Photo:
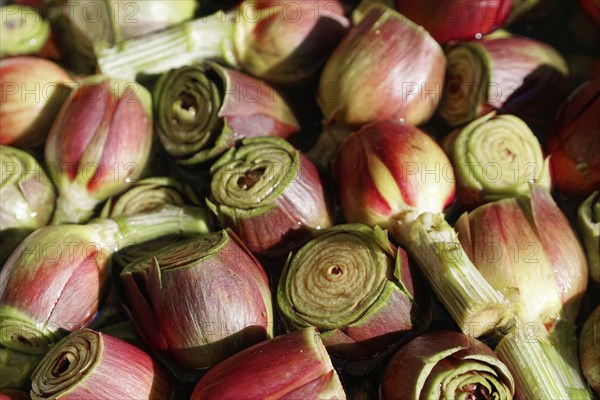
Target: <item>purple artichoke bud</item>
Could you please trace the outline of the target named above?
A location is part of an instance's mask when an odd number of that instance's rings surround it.
[[[152,119],[151,98],[149,92],[137,83],[110,79],[103,76],[95,76],[84,81],[63,106],[53,125],[45,146],[45,158],[50,174],[58,189],[59,194],[56,210],[52,222],[56,224],[67,222],[85,222],[90,218],[96,205],[111,196],[123,191],[140,176],[149,158],[152,139]]]
[[[287,399],[321,399],[342,400],[346,398],[342,385],[322,342],[314,328],[305,328],[255,345],[231,357],[214,367],[200,380],[191,396],[191,400],[212,399],[239,399],[243,398],[262,399],[272,398]]]
[[[127,308],[131,321],[139,335],[148,345],[184,368],[193,369],[210,368],[234,353],[272,336],[273,320],[271,297],[267,276],[261,265],[236,237],[224,230],[198,238],[190,239],[157,250],[154,256],[128,266],[119,274],[127,295]]]

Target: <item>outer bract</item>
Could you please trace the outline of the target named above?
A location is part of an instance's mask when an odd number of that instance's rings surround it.
[[[49,351],[32,374],[32,387],[30,393],[32,400],[57,399],[137,400],[143,399],[152,400],[168,400],[172,398],[173,386],[169,377],[159,364],[141,349],[117,338],[88,329],[84,329],[73,333],[66,337]]]
[[[72,80],[68,73],[55,63],[41,58],[31,57],[16,57],[0,61],[0,144],[31,147],[43,144],[53,122],[70,90],[63,84]]]
[[[393,10],[382,5],[373,5],[363,19],[351,29],[329,58],[321,75],[317,100],[324,115],[326,124],[349,126],[355,128],[370,122],[388,119],[398,119],[413,125],[417,125],[427,121],[433,114],[440,99],[443,87],[446,62],[443,50],[425,30]]]
[[[588,274],[586,259],[578,239],[567,220],[546,189],[534,186],[530,197],[509,198],[484,205],[471,212],[463,214],[455,226],[460,240],[473,262],[488,282],[514,303],[517,314],[524,323],[541,322],[551,329],[559,318],[566,318],[573,322],[578,312],[587,286]]]
[[[346,397],[338,376],[324,347],[315,329],[307,328],[280,336],[253,346],[231,357],[214,367],[200,380],[191,396],[191,400],[212,399],[239,399],[243,398],[256,399],[345,399]]]
[[[261,265],[236,237],[224,230],[171,245],[156,251],[154,256],[131,265],[124,269],[120,276],[127,296],[127,309],[131,320],[138,333],[150,347],[166,356],[183,368],[196,369],[212,367],[232,354],[272,336],[273,320],[271,297],[267,276]]]
[[[380,392],[382,400],[400,400],[477,398],[505,400],[512,399],[515,392],[514,381],[508,369],[484,343],[465,335],[451,331],[433,331],[424,334],[405,344],[392,358],[383,376]]]
[[[318,329],[329,352],[344,358],[368,357],[383,351],[394,344],[410,331],[427,328],[431,318],[431,304],[409,263],[406,252],[390,243],[385,232],[378,227],[374,229],[362,224],[343,224],[332,227],[321,232],[289,258],[279,282],[277,297],[279,308],[291,328],[296,329],[313,326]]]
[[[100,75],[88,78],[79,86],[62,108],[53,125],[45,146],[45,159],[50,174],[58,189],[59,195],[53,220],[55,224],[70,222],[78,223],[87,221],[92,215],[96,205],[111,196],[123,191],[141,175],[149,158],[152,141],[152,119],[151,98],[149,92],[137,83],[111,79]]]

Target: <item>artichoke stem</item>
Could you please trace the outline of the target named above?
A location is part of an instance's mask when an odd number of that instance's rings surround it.
[[[56,205],[50,225],[58,225],[72,223],[85,223],[93,216],[94,208],[96,204],[95,200],[86,201],[82,196],[77,199],[81,202],[76,204],[68,198],[60,196],[56,201]]]
[[[545,328],[537,324],[516,324],[514,328],[504,336],[495,349],[498,356],[509,368],[515,380],[518,390],[518,397],[526,399],[593,399],[584,383],[565,385],[565,380],[573,376],[571,366],[561,357],[548,339],[544,338]]]
[[[235,64],[235,59],[232,52],[234,19],[239,18],[236,13],[219,11],[209,16],[196,19],[156,33],[126,40],[119,43],[113,47],[96,49],[98,65],[101,72],[106,75],[133,80],[139,74],[153,75],[194,62],[209,59],[221,59],[229,64]]]
[[[571,321],[561,318],[553,329],[552,333],[540,340],[543,350],[551,361],[551,363],[557,371],[562,384],[566,389],[569,394],[569,399],[593,399],[589,390],[579,364],[578,351],[578,342],[576,334],[576,327]]]
[[[419,213],[410,211],[398,215],[390,230],[395,240],[406,248],[419,265],[421,270],[439,299],[447,309],[451,316],[465,334],[475,337],[493,333],[502,333],[514,320],[514,314],[507,300],[487,282],[473,264],[459,242],[456,232],[446,221],[442,213]]]
[[[129,216],[119,217],[112,219],[119,225],[119,231],[116,235],[119,249],[129,246],[149,241],[160,237],[181,234],[204,234],[210,232],[213,227],[211,215],[207,208],[189,206],[183,207],[178,207],[169,205],[165,205],[159,212],[142,213]]]

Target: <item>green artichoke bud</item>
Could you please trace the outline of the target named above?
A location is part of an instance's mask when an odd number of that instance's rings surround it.
[[[261,254],[274,254],[284,252],[305,242],[313,231],[332,226],[332,220],[321,180],[316,167],[299,151],[282,138],[274,137],[259,137],[243,140],[238,148],[232,148],[216,161],[211,168],[212,179],[210,198],[206,201],[209,207],[217,216],[224,226],[231,228],[253,252]]]
[[[0,259],[0,266],[4,263],[6,256],[30,233],[37,228],[47,225],[53,213],[55,200],[55,191],[52,183],[41,166],[31,154],[13,147],[0,145],[0,237],[2,244]]]
[[[48,21],[44,20],[36,10],[30,7],[16,4],[11,4],[0,7],[0,59],[9,56],[30,55],[34,55],[40,52],[50,37],[50,25]]]
[[[271,297],[267,276],[262,266],[236,237],[224,230],[197,238],[190,239],[160,249],[150,257],[128,266],[119,274],[127,299],[127,310],[132,323],[138,334],[151,348],[173,361],[178,366],[189,369],[199,369],[211,367],[239,351],[272,336],[273,316]]]
[[[153,93],[154,97],[156,127],[160,141],[168,153],[184,165],[196,164],[217,157],[233,146],[240,139],[259,136],[278,136],[286,139],[300,130],[299,123],[285,101],[275,89],[263,82],[235,70],[222,67],[214,62],[206,62],[201,64],[186,66],[171,70],[161,76]]]
[[[178,206],[191,205],[199,206],[202,204],[195,193],[192,187],[186,183],[182,183],[171,177],[151,177],[139,181],[135,183],[125,192],[115,197],[109,198],[100,212],[100,217],[105,218],[112,218],[120,216],[126,216],[146,212],[158,210],[167,204]]]
[[[410,331],[427,328],[431,318],[431,305],[409,263],[407,253],[389,242],[386,231],[361,224],[342,224],[323,230],[288,259],[280,280],[277,292],[277,299],[280,311],[292,329],[314,326],[318,329],[326,347],[330,353],[341,357],[354,358],[371,356],[391,346]]]
[[[583,244],[586,250],[589,269],[589,274],[591,281],[598,285],[600,285],[600,198],[600,192],[596,191],[584,201],[583,201],[578,210],[578,223],[579,233],[583,240]]]
[[[31,376],[32,384],[30,393],[33,400],[71,398],[105,400],[128,399],[168,400],[173,398],[173,384],[170,377],[162,367],[141,349],[122,340],[88,329],[84,329],[73,333],[66,337],[46,354]]]
[[[503,198],[530,194],[530,183],[536,183],[549,190],[551,183],[551,176],[548,158],[544,158],[541,145],[527,124],[518,117],[506,114],[497,116],[493,112],[471,122],[466,126],[457,130],[449,135],[446,148],[455,170],[461,203],[471,206]]]

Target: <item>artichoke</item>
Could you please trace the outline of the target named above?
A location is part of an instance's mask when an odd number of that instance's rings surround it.
[[[32,383],[30,392],[32,400],[64,398],[93,398],[99,400],[113,400],[117,399],[130,400],[146,399],[151,400],[170,400],[173,394],[173,383],[168,375],[156,361],[139,348],[119,339],[88,329],[82,329],[71,334],[55,345],[44,357],[31,376]]]
[[[340,147],[333,166],[342,211],[347,221],[365,223],[371,226],[378,225],[388,228],[395,241],[405,247],[411,256],[416,260],[435,293],[463,332],[469,332],[476,337],[507,325],[512,317],[512,311],[503,295],[489,285],[474,266],[461,246],[456,233],[443,217],[443,208],[451,202],[455,193],[454,175],[450,161],[435,141],[418,128],[397,121],[387,120],[366,125],[349,136]]]
[[[86,222],[93,215],[94,209],[100,202],[128,188],[143,172],[150,155],[152,140],[152,119],[151,98],[149,92],[137,83],[110,79],[103,76],[88,77],[77,89],[63,106],[53,125],[45,146],[45,159],[51,177],[58,189],[57,207],[51,223],[57,224],[70,222],[75,223]]]
[[[557,189],[571,197],[582,198],[600,189],[600,117],[600,77],[597,77],[578,86],[565,101],[559,111],[555,125],[547,139]]]
[[[288,259],[279,282],[277,297],[279,309],[291,328],[296,329],[313,326],[318,329],[329,352],[338,356],[350,358],[366,357],[381,352],[399,340],[410,331],[427,328],[431,318],[431,305],[409,263],[406,252],[390,243],[385,232],[378,227],[374,229],[362,224],[342,224],[321,231],[318,236],[307,243]]]
[[[514,381],[508,369],[487,345],[469,336],[451,331],[433,331],[424,334],[403,345],[390,361],[385,370],[380,390],[381,400],[428,399],[488,399],[511,400],[515,392]]]
[[[192,395],[191,400],[209,399],[213,398],[234,399],[246,398],[259,399],[283,398],[294,399],[337,399],[342,400],[346,398],[342,385],[322,342],[314,329],[306,328],[259,343],[227,359],[210,370],[198,383]]]
[[[187,22],[151,35],[124,41],[110,48],[102,49],[98,52],[98,64],[101,71],[108,75],[133,79],[139,74],[159,74],[169,70],[209,59],[217,59],[232,66],[240,68],[261,79],[282,85],[297,85],[308,81],[317,73],[329,54],[345,34],[350,24],[344,15],[342,3],[338,0],[317,0],[312,2],[285,0],[274,2],[266,0],[246,0],[239,3],[233,12],[218,11],[211,15]],[[145,57],[138,57],[142,52]]]
[[[2,239],[2,253],[0,257],[1,266],[10,252],[30,233],[34,230],[45,225],[49,222],[54,210],[55,198],[55,191],[54,186],[41,166],[31,154],[13,147],[0,145],[0,157],[2,161],[0,165],[0,239]]]
[[[476,41],[459,43],[452,46],[445,52],[448,62],[445,87],[438,111],[440,116],[451,126],[462,125],[488,113],[494,109],[519,116],[528,122],[543,119],[547,122],[549,110],[555,109],[563,95],[563,89],[568,71],[566,63],[560,53],[548,45],[533,39],[516,37],[491,37]]]
[[[530,193],[530,184],[535,183],[549,190],[551,185],[551,176],[549,158],[544,158],[540,143],[524,121],[513,115],[497,115],[493,112],[476,120],[448,135],[446,149],[456,172],[460,200],[462,204],[473,206],[486,202]]]
[[[299,131],[299,123],[285,101],[275,89],[263,82],[235,70],[222,67],[212,61],[170,70],[161,76],[153,93],[158,136],[167,153],[176,159],[179,164],[188,165],[200,163],[217,157],[235,145],[236,141],[249,137],[270,135],[288,138]]]
[[[161,353],[183,368],[196,369],[212,367],[232,354],[272,336],[273,322],[271,298],[267,276],[261,265],[235,236],[223,230],[198,238],[190,239],[161,248],[152,257],[146,258],[125,268],[120,275],[127,299],[127,310],[132,323],[138,334],[153,349]]]
[[[600,255],[598,251],[600,247],[600,192],[595,192],[584,201],[580,206],[578,210],[578,223],[579,233],[583,240],[583,244],[586,250],[589,269],[589,274],[591,281],[600,286]]]
[[[581,366],[584,374],[589,384],[596,394],[600,396],[600,305],[598,305],[588,317],[585,322],[581,334],[579,344],[579,354]]]
[[[71,81],[69,74],[62,68],[53,62],[40,58],[23,56],[0,60],[0,144],[24,147],[34,147],[43,144],[62,105],[70,93],[70,89],[66,84]]]
[[[125,216],[157,210],[167,204],[178,206],[191,205],[200,206],[201,203],[191,186],[185,183],[180,182],[173,178],[167,177],[151,177],[139,181],[135,183],[125,192],[115,197],[109,198],[103,207],[100,213],[100,217],[107,218],[112,218],[120,216]]]
[[[49,22],[43,19],[35,9],[27,6],[16,4],[0,6],[0,58],[23,55],[34,55],[40,52],[50,37],[50,26]]]
[[[89,325],[94,319],[108,292],[109,286],[109,259],[111,254],[124,247],[167,235],[207,233],[210,228],[205,209],[185,208],[166,206],[159,211],[112,219],[97,219],[86,225],[57,225],[40,228],[26,238],[10,256],[0,274],[0,344],[10,349],[42,355],[59,339],[67,333]]]
[[[261,137],[242,140],[240,147],[230,149],[211,166],[211,192],[207,204],[224,226],[231,228],[254,253],[275,255],[299,246],[309,238],[313,231],[332,226],[332,221],[324,189],[317,169],[304,155],[283,139],[275,137]]]

